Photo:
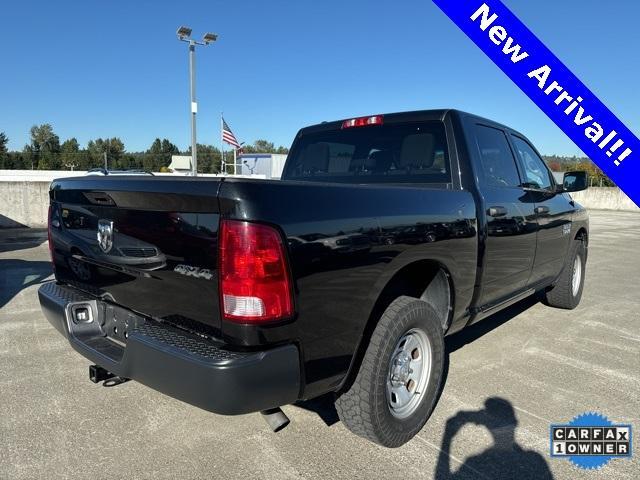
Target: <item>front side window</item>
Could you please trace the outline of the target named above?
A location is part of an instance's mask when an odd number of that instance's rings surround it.
[[[544,162],[531,146],[527,142],[520,138],[512,135],[512,140],[523,169],[525,177],[525,187],[540,189],[551,189],[552,183],[549,171]]]

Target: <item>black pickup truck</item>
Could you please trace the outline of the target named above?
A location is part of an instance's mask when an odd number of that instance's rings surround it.
[[[567,193],[587,188],[585,173],[566,172],[563,184],[557,184],[538,152],[522,134],[495,122],[451,109],[369,116],[319,124],[298,131],[280,181],[225,177],[91,176],[54,180],[50,190],[49,242],[56,280],[40,287],[39,298],[46,317],[92,365],[89,370],[93,382],[133,379],[166,394],[212,412],[231,415],[262,411],[275,430],[288,422],[279,407],[333,392],[340,419],[355,433],[390,448],[404,444],[423,427],[433,409],[441,386],[445,356],[444,337],[536,292],[549,306],[574,309],[582,296],[589,233],[587,212]]]

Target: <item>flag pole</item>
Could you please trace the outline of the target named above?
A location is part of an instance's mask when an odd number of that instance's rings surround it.
[[[226,168],[224,154],[224,149],[223,128],[223,112],[221,112],[220,126],[221,144],[221,172],[222,174],[226,174]]]
[[[237,173],[237,160],[236,156],[237,150],[234,146],[234,151],[233,149],[234,155],[234,175],[238,174]]]

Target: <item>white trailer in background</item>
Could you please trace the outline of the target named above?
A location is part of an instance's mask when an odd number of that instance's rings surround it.
[[[192,166],[191,162],[192,158],[191,156],[176,155],[172,155],[171,162],[169,166],[169,170],[175,173],[185,175],[190,175],[192,172]]]
[[[240,175],[263,175],[267,179],[280,179],[282,174],[287,155],[286,154],[256,153],[246,153],[238,156],[237,161],[237,173]]]

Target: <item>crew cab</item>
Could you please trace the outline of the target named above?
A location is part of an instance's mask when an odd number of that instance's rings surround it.
[[[589,233],[587,212],[569,194],[587,187],[584,172],[567,172],[559,185],[527,137],[499,123],[455,110],[434,110],[368,116],[318,124],[297,132],[280,181],[222,177],[89,176],[54,180],[50,189],[49,242],[56,280],[41,286],[38,297],[47,318],[89,362],[93,382],[133,379],[166,394],[212,412],[228,415],[262,412],[275,430],[288,422],[279,407],[332,392],[341,421],[355,433],[387,447],[398,447],[413,437],[427,422],[442,386],[445,357],[444,337],[536,293],[550,306],[568,309],[578,306],[583,290]]]

